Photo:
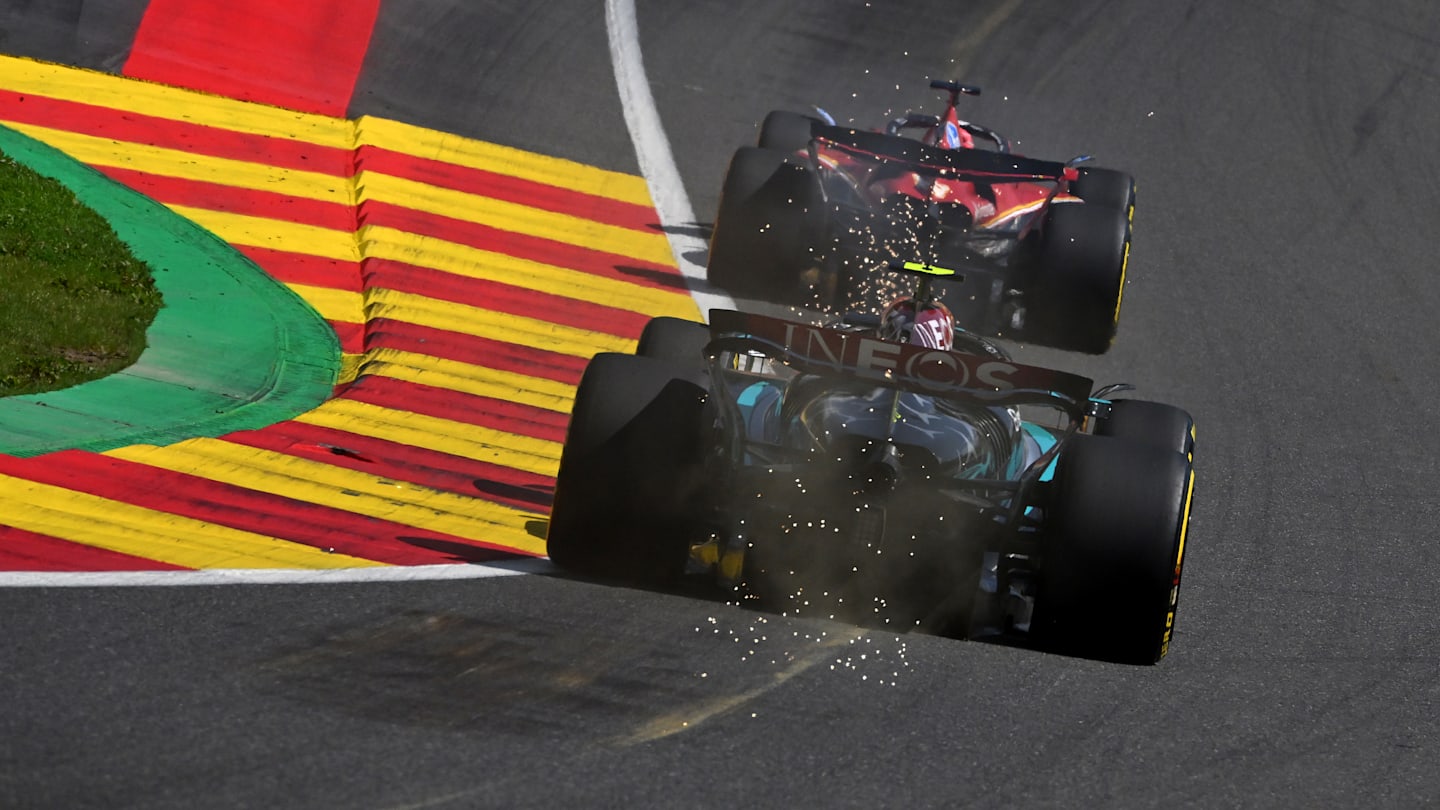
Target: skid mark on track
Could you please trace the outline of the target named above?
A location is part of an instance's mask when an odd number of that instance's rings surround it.
[[[641,744],[693,730],[713,719],[736,710],[830,658],[832,650],[849,645],[864,634],[858,628],[842,628],[819,644],[813,645],[804,653],[772,676],[768,682],[737,694],[715,696],[646,722],[629,735],[614,740],[613,744],[624,746]]]

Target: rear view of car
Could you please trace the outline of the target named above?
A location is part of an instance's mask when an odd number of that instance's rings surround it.
[[[840,311],[874,306],[887,288],[875,270],[893,260],[920,260],[964,269],[949,302],[966,328],[982,333],[1091,353],[1106,352],[1116,334],[1128,261],[1135,198],[1133,178],[1119,171],[1018,156],[998,132],[958,119],[955,106],[960,93],[978,94],[978,88],[938,81],[931,85],[951,94],[944,116],[909,115],[892,121],[883,133],[838,127],[818,117],[782,111],[770,112],[762,125],[757,146],[742,147],[732,157],[721,190],[707,270],[709,281],[741,297]],[[903,134],[912,129],[922,133],[918,139]]]
[[[819,326],[716,309],[708,326],[665,318],[649,324],[634,355],[598,354],[582,378],[561,461],[549,534],[549,556],[578,575],[660,588],[693,579],[766,610],[965,638],[1003,638],[1069,654],[1130,663],[1156,663],[1168,650],[1175,619],[1193,483],[1193,422],[1182,409],[1158,403],[1110,398],[1085,377],[1013,362],[1002,353],[949,350],[887,340],[867,327]]]

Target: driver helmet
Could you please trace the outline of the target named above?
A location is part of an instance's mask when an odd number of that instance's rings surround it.
[[[913,298],[901,297],[892,302],[883,310],[880,321],[879,334],[881,339],[948,351],[952,349],[954,336],[953,315],[943,303],[935,301],[921,307],[918,312]]]

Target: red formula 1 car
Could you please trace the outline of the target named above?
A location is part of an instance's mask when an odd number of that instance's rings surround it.
[[[958,97],[981,92],[974,86],[935,80],[930,85],[950,94],[944,115],[909,114],[889,122],[883,133],[837,127],[827,118],[777,111],[767,115],[756,147],[743,147],[733,156],[723,186],[711,243],[708,279],[737,295],[788,304],[868,310],[891,295],[874,270],[893,260],[917,260],[963,270],[945,298],[967,328],[982,333],[1092,353],[1107,351],[1117,328],[1129,249],[1135,192],[1133,178],[1119,171],[1079,166],[1085,157],[1062,163],[1013,155],[1008,141],[993,130],[958,118]]]

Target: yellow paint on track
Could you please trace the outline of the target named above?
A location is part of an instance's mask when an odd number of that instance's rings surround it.
[[[561,447],[558,443],[496,430],[477,425],[391,409],[352,400],[336,399],[296,418],[297,422],[346,431],[402,444],[553,477],[558,466]]]
[[[306,262],[304,281],[287,285],[348,337],[341,382],[379,377],[461,395],[504,401],[564,416],[571,410],[576,383],[507,370],[525,356],[587,358],[600,351],[633,352],[640,315],[702,319],[677,270],[670,286],[655,284],[655,269],[676,268],[668,239],[660,232],[590,220],[582,214],[618,206],[653,207],[644,178],[371,117],[348,121],[263,106],[101,73],[0,56],[0,90],[94,106],[97,116],[135,115],[289,142],[355,155],[354,177],[264,164],[267,142],[257,139],[226,157],[173,149],[185,136],[164,139],[170,147],[110,139],[67,116],[72,131],[30,122],[2,122],[97,168],[125,169],[157,178],[346,206],[367,224],[356,232],[222,210],[193,203],[169,206],[236,247],[264,249],[336,263]],[[541,556],[544,515],[486,500],[222,439],[201,438],[163,447],[140,445],[111,451],[106,455],[231,486]],[[378,563],[54,486],[0,475],[0,525],[188,568],[326,568],[372,566]],[[299,425],[343,431],[515,471],[524,482],[554,475],[561,449],[549,416],[545,427],[517,422],[515,432],[372,404],[342,395],[292,420]],[[546,185],[574,214],[445,187],[445,166],[455,167],[456,187],[478,188],[479,172]],[[464,336],[484,340],[462,360],[415,351],[416,338],[387,346],[387,329],[361,336],[364,325],[380,320],[446,333],[451,352]],[[405,265],[484,284],[446,283],[444,294],[466,303],[430,296],[421,285],[402,284]],[[561,324],[546,319],[557,297],[585,305],[584,315]],[[415,178],[399,176],[407,165],[375,150],[435,161]],[[577,364],[559,361],[538,372],[569,379]],[[364,276],[367,260],[397,263]],[[574,254],[587,266],[552,264]],[[329,155],[314,165],[353,165]],[[235,138],[206,139],[217,152]],[[613,332],[606,328],[606,308],[618,314]],[[350,280],[327,274],[354,267]],[[639,222],[631,209],[613,220]],[[485,295],[495,285],[505,285],[493,300]],[[533,311],[524,305],[528,294],[538,299]]]
[[[396,318],[415,324],[467,335],[495,338],[560,353],[588,358],[598,351],[623,351],[632,349],[636,341],[607,333],[581,329],[535,318],[481,308],[393,290],[373,289],[364,293],[367,321],[379,318]]]
[[[290,284],[289,288],[303,299],[325,319],[333,323],[348,323],[363,324],[365,320],[364,294],[354,291],[308,285]]]
[[[377,145],[410,155],[439,160],[449,164],[492,172],[649,208],[653,205],[645,180],[638,176],[605,170],[568,160],[538,154],[500,145],[468,139],[395,121],[366,116],[357,120],[358,142],[362,145]]]
[[[544,542],[527,533],[527,525],[544,517],[486,501],[305,459],[216,439],[198,438],[165,447],[140,445],[108,451],[107,455],[176,472],[198,475],[208,479],[260,492],[281,492],[288,498],[446,534],[506,546],[531,554],[544,554]]]
[[[271,249],[348,262],[359,262],[361,255],[354,234],[344,231],[262,217],[184,206],[170,205],[171,210],[196,222],[231,244]]]
[[[565,414],[569,414],[577,386],[513,372],[390,349],[382,349],[370,353],[362,365],[363,373],[450,390],[466,394],[508,401]]]
[[[18,89],[32,95],[120,110],[142,111],[147,116],[207,126],[219,126],[232,131],[344,149],[352,149],[355,125],[350,121],[266,106],[114,75],[14,57],[2,57],[0,61],[0,87]]]
[[[354,186],[347,179],[324,173],[299,170],[248,161],[201,155],[184,151],[129,142],[120,151],[115,140],[25,124],[9,123],[10,128],[65,152],[76,159],[96,167],[119,168],[178,179],[218,184],[242,189],[281,193],[288,196],[354,206]]]
[[[432,268],[461,276],[523,286],[541,293],[591,302],[626,310],[698,319],[699,309],[686,290],[671,290],[609,278],[578,270],[562,267],[379,226],[365,226],[361,231],[363,249],[367,258],[384,259]]]
[[[520,204],[452,190],[416,181],[369,172],[362,172],[356,177],[362,199],[381,202],[400,201],[407,207],[516,234],[583,246],[590,249],[659,264],[674,263],[673,254],[664,233],[648,233]]]
[[[0,511],[7,525],[116,552],[190,568],[344,568],[380,565],[362,558],[326,553],[313,547],[162,512],[51,485],[0,475]]]
[[[20,89],[33,95],[115,109],[140,111],[152,117],[219,128],[245,134],[264,136],[347,150],[369,145],[474,169],[489,171],[649,208],[653,204],[643,178],[531,152],[426,129],[396,121],[365,116],[352,121],[264,106],[109,74],[83,70],[21,58],[0,56],[0,87]]]

